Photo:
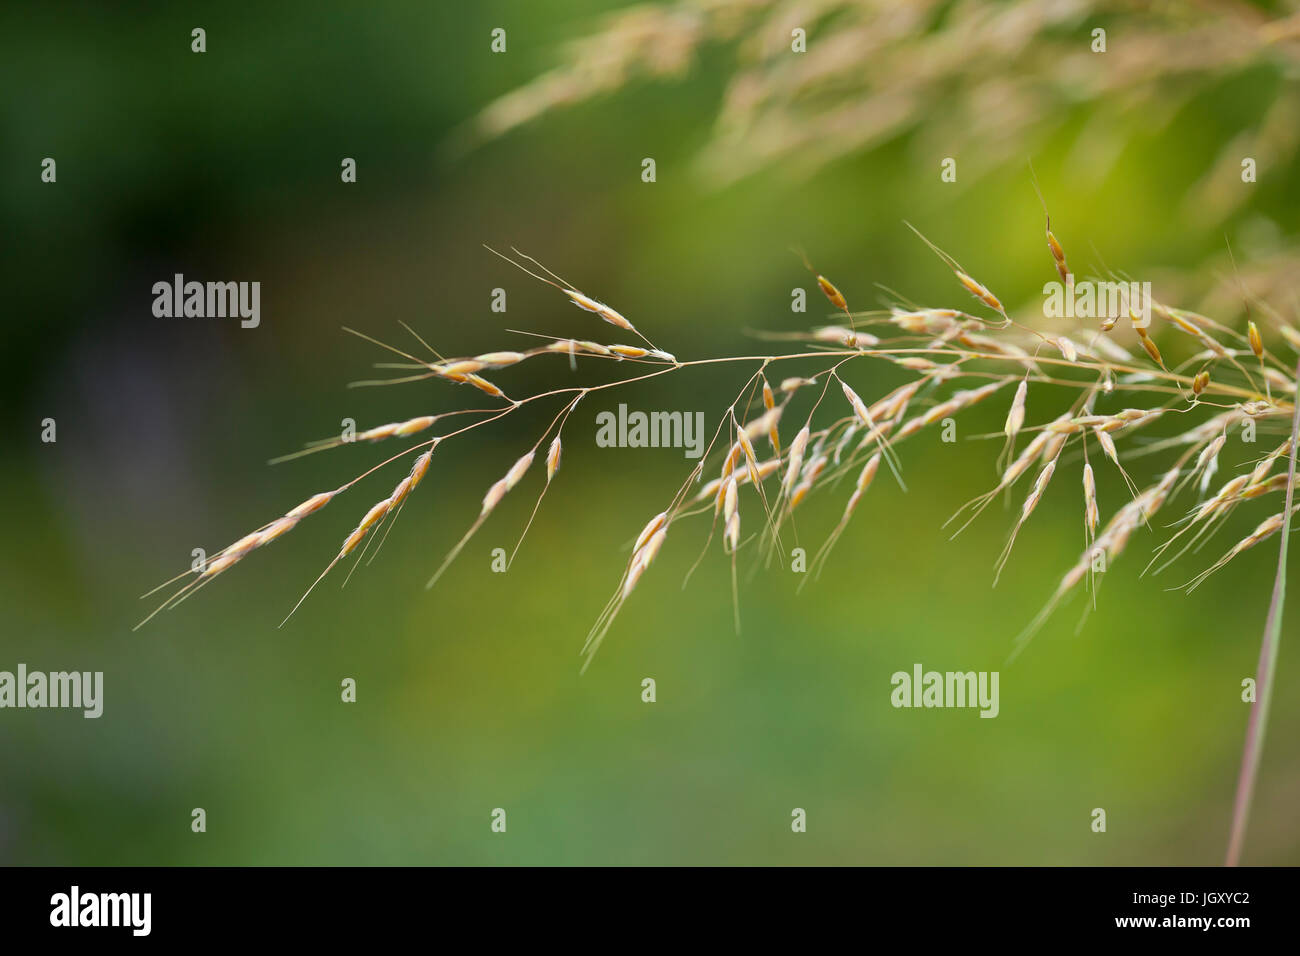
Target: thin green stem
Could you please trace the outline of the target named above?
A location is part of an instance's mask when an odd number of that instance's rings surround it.
[[[1280,538],[1278,567],[1256,671],[1256,698],[1251,707],[1240,773],[1236,793],[1230,840],[1226,861],[1227,866],[1238,866],[1243,847],[1265,734],[1280,641],[1285,592],[1289,538],[1297,459],[1297,439],[1300,434],[1300,402],[1297,402],[1292,424],[1287,491]]]

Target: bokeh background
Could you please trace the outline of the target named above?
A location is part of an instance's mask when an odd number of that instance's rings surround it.
[[[695,39],[659,72],[615,66],[595,97],[564,92],[518,126],[475,124],[487,107],[572,59],[572,40],[616,27],[617,3],[313,3],[13,4],[0,13],[0,268],[3,277],[0,668],[104,670],[105,712],[0,711],[0,861],[24,864],[1213,864],[1222,860],[1247,713],[1239,683],[1254,672],[1277,542],[1247,554],[1190,596],[1172,590],[1263,516],[1243,513],[1213,546],[1159,578],[1138,578],[1155,535],[1144,534],[1107,576],[1096,612],[1076,631],[1085,601],[1076,595],[1011,668],[1006,653],[1083,545],[1075,477],[1053,489],[1023,534],[999,588],[989,588],[1011,515],[995,508],[953,542],[940,523],[993,480],[993,444],[919,437],[902,450],[910,490],[878,482],[817,583],[779,569],[741,578],[742,634],[732,632],[729,565],[715,548],[683,591],[705,527],[677,526],[587,674],[578,676],[581,640],[616,583],[629,541],[690,469],[680,451],[596,448],[593,400],[568,425],[564,466],[510,572],[490,573],[491,548],[511,548],[531,508],[535,481],[510,496],[433,592],[421,587],[496,480],[557,410],[542,407],[444,446],[373,565],[327,580],[283,630],[276,626],[367,507],[398,479],[387,470],[138,633],[142,592],[315,492],[338,485],[391,451],[359,445],[281,465],[265,463],[354,419],[363,427],[476,402],[440,383],[349,390],[386,356],[340,326],[412,347],[403,320],[449,356],[520,345],[509,328],[608,339],[603,326],[481,248],[516,244],[619,310],[682,359],[758,350],[747,333],[818,321],[789,313],[790,289],[810,280],[789,246],[802,246],[860,308],[876,304],[882,285],[934,306],[966,303],[950,274],[902,225],[911,220],[1011,303],[1032,307],[1051,270],[1027,165],[1032,159],[1076,271],[1114,269],[1160,277],[1156,293],[1192,306],[1218,295],[1230,321],[1241,302],[1221,293],[1227,236],[1241,268],[1291,278],[1300,170],[1286,135],[1273,134],[1257,184],[1244,185],[1229,148],[1294,107],[1296,59],[1286,37],[1258,30],[1293,13],[1286,5],[922,4],[885,52],[928,44],[886,64],[851,43],[878,12],[866,5],[740,3],[724,31],[673,7]],[[1300,688],[1290,614],[1246,861],[1300,864]],[[889,675],[917,663],[940,670],[1001,670],[1001,716],[891,708]],[[899,87],[932,78],[874,138],[732,121],[726,106],[755,84],[791,124]],[[153,318],[151,285],[174,275],[262,282],[262,323]],[[750,370],[685,372],[617,394],[634,408],[706,411],[710,428]],[[1206,33],[1234,38],[1230,55],[1155,66],[1143,82],[1113,76],[1135,37],[1181,50]],[[838,41],[841,66],[809,99],[783,89],[791,16],[809,28],[809,62]],[[497,377],[514,395],[610,375],[534,362]],[[811,498],[799,530],[814,547],[838,519],[841,501]],[[1006,409],[989,407],[961,422],[962,437],[999,430]],[[1103,517],[1125,498],[1122,485],[1100,470]],[[1017,33],[997,20],[1037,9],[1054,16]],[[867,368],[852,381],[873,396],[886,380]],[[1107,54],[1087,49],[1095,26],[1109,28]],[[790,833],[791,808],[808,810],[808,833]],[[357,159],[358,183],[340,183],[341,158]],[[339,702],[342,678],[358,681],[358,703]],[[958,182],[939,182],[943,157],[957,158]],[[508,290],[508,314],[489,311],[494,287]],[[657,50],[650,16],[633,48]],[[189,52],[194,26],[206,28],[208,53]],[[507,29],[507,53],[489,52],[492,28]],[[43,157],[57,159],[57,184],[39,181]],[[489,832],[494,807],[508,811],[507,834]],[[642,678],[656,678],[658,703],[641,703]],[[44,417],[57,419],[57,444],[40,443]],[[1089,830],[1094,806],[1108,811],[1106,834]],[[190,832],[193,807],[207,810],[207,833]],[[640,181],[642,158],[657,160],[657,183]],[[1294,281],[1276,309],[1295,317]],[[1139,459],[1135,477],[1154,476],[1159,460]],[[995,56],[972,38],[1004,39]]]

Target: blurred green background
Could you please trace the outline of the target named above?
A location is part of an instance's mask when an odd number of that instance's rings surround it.
[[[789,290],[810,280],[789,246],[801,245],[859,308],[876,304],[882,284],[931,305],[965,306],[951,275],[901,224],[911,220],[1011,303],[1029,303],[1052,275],[1026,162],[1032,158],[1075,268],[1190,271],[1232,242],[1245,262],[1258,236],[1296,236],[1300,178],[1293,158],[1259,184],[1222,228],[1191,227],[1175,212],[1214,148],[1253,121],[1260,99],[1295,79],[1247,62],[1204,83],[1173,118],[1129,113],[1114,167],[1082,185],[1071,170],[1096,103],[1062,113],[1043,142],[969,181],[947,184],[910,134],[797,177],[779,164],[721,188],[691,173],[728,77],[724,43],[674,83],[635,83],[466,152],[446,146],[485,105],[554,65],[561,45],[597,25],[603,3],[601,2],[11,5],[0,15],[0,268],[4,276],[0,669],[104,670],[104,717],[61,711],[0,711],[0,861],[22,864],[1211,864],[1222,860],[1247,713],[1239,683],[1255,669],[1277,542],[1248,553],[1191,596],[1170,591],[1264,516],[1244,513],[1210,548],[1158,579],[1137,577],[1155,536],[1138,535],[1077,634],[1085,596],[1075,595],[1013,666],[1003,666],[1012,641],[1083,547],[1076,476],[1052,489],[1024,533],[997,590],[989,582],[1013,515],[996,507],[954,542],[939,526],[958,505],[991,485],[994,446],[919,436],[903,450],[909,492],[879,479],[817,583],[775,568],[741,581],[743,633],[732,633],[729,564],[714,547],[685,591],[679,584],[704,541],[704,525],[681,523],[582,678],[581,641],[616,583],[631,537],[667,503],[691,465],[678,450],[597,449],[594,412],[626,400],[633,408],[705,411],[710,429],[752,368],[683,372],[584,404],[567,427],[564,465],[509,573],[490,573],[490,550],[513,547],[537,491],[537,472],[494,515],[433,592],[421,587],[495,481],[559,409],[541,406],[443,446],[373,565],[328,579],[283,630],[275,627],[368,505],[386,495],[400,474],[388,469],[138,633],[130,629],[153,605],[136,597],[188,564],[192,547],[215,549],[397,450],[362,444],[272,467],[265,462],[354,419],[362,427],[479,402],[445,383],[348,390],[384,353],[340,331],[344,324],[408,348],[404,320],[448,356],[521,345],[506,328],[618,341],[595,321],[480,247],[517,245],[619,310],[680,359],[757,351],[746,331],[806,326],[820,315],[791,316]],[[1300,864],[1300,699],[1290,614],[1246,861]],[[917,662],[938,670],[1001,670],[1001,715],[892,709],[888,676]],[[173,276],[261,281],[262,323],[153,318],[151,285]],[[611,373],[554,360],[496,376],[512,395],[599,379]],[[801,539],[814,548],[839,517],[841,500],[818,496],[800,517]],[[962,437],[1001,430],[1001,401],[959,421]],[[1100,469],[1103,521],[1124,499],[1124,486]],[[888,377],[866,365],[849,379],[874,398]],[[508,53],[490,54],[489,30],[508,29]],[[339,182],[341,158],[357,159],[358,183]],[[791,808],[808,810],[808,833],[790,833]],[[57,158],[58,184],[39,181],[43,157]],[[39,442],[42,418],[57,419],[58,443]],[[208,53],[190,53],[192,27],[206,28]],[[1164,459],[1139,459],[1134,477],[1151,479]],[[339,702],[342,678],[358,681],[358,703]],[[508,314],[489,311],[494,287],[508,290]],[[494,807],[507,809],[508,833],[489,832]],[[207,810],[207,833],[190,832],[191,808]],[[657,680],[658,703],[641,703],[642,678]],[[1092,808],[1106,808],[1108,832],[1090,832]],[[645,156],[657,159],[657,183],[640,181]]]

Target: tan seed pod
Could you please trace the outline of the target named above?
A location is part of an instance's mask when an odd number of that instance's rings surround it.
[[[880,341],[877,337],[864,332],[857,332],[837,326],[818,328],[814,333],[814,339],[843,345],[850,348],[866,348],[878,345]]]
[[[465,376],[465,381],[472,385],[476,388],[494,397],[504,397],[504,393],[497,386],[475,374],[470,374]]]
[[[1055,421],[1046,425],[1046,430],[1053,435],[1065,435],[1076,434],[1080,432],[1084,429],[1084,424],[1074,420],[1066,420],[1064,421]]]
[[[865,492],[870,485],[878,471],[881,460],[881,453],[877,452],[867,461],[860,473],[856,482],[855,490],[860,493]]]
[[[1090,536],[1095,534],[1099,518],[1099,511],[1096,498],[1096,486],[1093,471],[1090,464],[1085,463],[1083,471],[1083,484],[1085,500],[1085,521]]]
[[[744,429],[738,429],[737,434],[738,440],[737,444],[740,445],[743,450],[749,476],[753,484],[759,484],[759,479],[757,473],[757,459],[751,442]]]
[[[812,487],[812,482],[808,481],[803,481],[795,487],[790,496],[790,506],[792,510],[799,505]]]
[[[1056,268],[1063,282],[1072,284],[1072,276],[1068,267],[1062,246],[1049,228],[1046,233],[1048,246],[1053,257]]]
[[[734,552],[738,546],[739,540],[739,523],[737,482],[733,476],[727,483],[725,488],[723,513],[726,538],[730,546],[730,550]]]
[[[1114,441],[1108,433],[1100,429],[1094,428],[1094,434],[1102,448],[1104,452],[1115,464],[1119,464],[1118,454]]]
[[[200,577],[207,578],[214,577],[221,573],[236,562],[243,555],[229,554],[222,554],[212,560],[207,562]]]
[[[597,314],[601,319],[626,331],[635,331],[632,323],[614,309],[574,289],[562,289],[572,302],[580,308]]]
[[[1023,504],[1021,520],[1028,518],[1039,502],[1054,473],[1057,459],[1053,458],[1042,468],[1037,477],[1032,491]]]
[[[1288,483],[1288,474],[1279,474],[1258,483],[1253,483],[1241,493],[1243,499],[1252,499],[1272,492],[1285,490]]]
[[[288,517],[300,519],[321,509],[331,500],[336,492],[325,492],[314,495],[287,513]]]
[[[409,493],[413,487],[413,483],[412,478],[408,475],[399,482],[389,500],[389,505],[390,509],[401,503]]]
[[[816,280],[820,289],[835,308],[847,312],[848,310],[846,299],[838,289],[827,279],[821,275],[817,275]]]
[[[1003,312],[1002,303],[987,288],[964,272],[956,271],[956,276],[965,288],[974,296],[998,312]]]
[[[901,386],[893,392],[872,405],[870,409],[871,415],[874,421],[881,422],[897,418],[905,412],[910,402],[919,390],[925,379],[919,379]]]
[[[952,310],[924,310],[913,312],[908,312],[897,309],[893,309],[889,320],[904,330],[912,333],[942,335],[952,330],[960,313]]]
[[[810,436],[810,429],[806,424],[797,434],[790,447],[787,472],[783,484],[783,493],[788,496],[792,496],[803,462],[804,453]]]
[[[938,364],[931,360],[916,356],[903,356],[893,359],[894,363],[903,368],[914,371],[928,371],[937,368]]]
[[[409,420],[400,424],[397,429],[396,435],[400,437],[404,437],[426,429],[436,422],[436,416],[421,416]]]
[[[1193,470],[1198,471],[1205,468],[1211,461],[1215,459],[1223,447],[1226,440],[1226,435],[1221,434],[1209,443],[1201,452],[1198,457]]]
[[[740,517],[738,512],[734,512],[726,523],[725,531],[726,541],[729,550],[732,554],[738,549],[740,532]]]
[[[763,414],[747,423],[742,430],[745,436],[751,441],[770,431],[781,418],[781,409],[774,408],[764,412]]]
[[[769,411],[773,410],[775,405],[775,398],[771,386],[765,377],[762,381],[762,397],[765,409]]]
[[[522,353],[515,351],[498,351],[477,356],[475,360],[485,367],[503,367],[516,364],[524,360],[526,356]]]
[[[1164,368],[1164,364],[1159,350],[1155,343],[1146,332],[1145,329],[1139,328],[1138,331],[1140,341],[1144,349],[1153,361],[1162,368]]]
[[[727,455],[724,459],[720,477],[725,479],[731,475],[734,470],[736,464],[743,455],[743,450],[738,442],[732,445],[729,450]]]
[[[370,530],[392,507],[392,501],[391,497],[372,506],[355,529],[346,538],[340,551],[338,557],[343,557],[352,552]]]
[[[234,555],[241,556],[259,545],[262,540],[262,531],[258,530],[245,536],[223,550],[222,555]]]
[[[1027,394],[1027,380],[1022,379],[1019,383],[1004,425],[1004,433],[1009,439],[1014,439],[1022,428],[1025,416],[1025,406]]]
[[[1193,394],[1198,396],[1204,391],[1210,380],[1210,374],[1208,370],[1203,370],[1194,377],[1192,385]]]
[[[562,451],[561,437],[557,434],[550,445],[548,451],[546,459],[547,483],[549,484],[553,477],[560,467]]]
[[[695,496],[695,501],[704,501],[712,496],[717,500],[717,495],[724,479],[719,477],[712,479],[703,485],[700,490]]]
[[[279,519],[273,522],[263,531],[261,540],[259,546],[269,543],[291,530],[297,525],[297,520],[286,516]]]
[[[639,552],[649,539],[654,535],[662,528],[664,528],[667,521],[667,512],[660,512],[650,519],[638,536],[633,548],[633,554]]]
[[[500,479],[492,485],[483,500],[481,512],[481,515],[485,515],[492,511],[502,499],[508,490],[506,486],[505,479]]]
[[[650,354],[649,350],[641,347],[615,344],[608,347],[611,352],[619,357],[630,358],[641,358],[646,357]]]
[[[626,598],[631,592],[643,573],[653,561],[659,551],[666,536],[666,526],[661,525],[648,535],[644,539],[634,551],[623,586],[622,596]]]
[[[505,476],[506,488],[507,491],[513,489],[522,478],[534,459],[534,452],[530,451],[519,458],[511,467]]]
[[[419,484],[429,468],[431,457],[435,445],[426,452],[417,458],[413,466],[410,476],[412,480],[412,488]]]
[[[356,436],[356,440],[371,441],[376,441],[391,437],[397,434],[398,427],[400,427],[398,423],[388,423],[364,431]]]
[[[1248,321],[1248,340],[1252,351],[1256,358],[1262,358],[1264,350],[1263,342],[1259,330],[1254,321]]]
[[[845,383],[841,382],[843,392],[850,403],[857,417],[864,423],[870,425],[874,425],[874,420],[866,406],[858,394],[850,387]]]

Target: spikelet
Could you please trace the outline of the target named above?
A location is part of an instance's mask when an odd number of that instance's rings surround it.
[[[737,433],[737,444],[742,448],[746,463],[748,473],[752,483],[757,486],[760,482],[757,473],[757,458],[751,441],[744,428],[738,428]]]
[[[855,484],[855,489],[849,500],[845,510],[844,518],[852,514],[862,496],[868,489],[878,471],[881,460],[881,453],[877,452],[864,464]]]
[[[1048,225],[1046,232],[1047,242],[1057,270],[1063,282],[1068,286],[1073,285],[1073,277],[1069,270],[1063,248]]]
[[[485,517],[498,505],[508,491],[517,485],[533,461],[534,451],[530,451],[515,462],[504,477],[493,484],[483,499],[480,517]]]
[[[629,358],[636,359],[648,357],[650,354],[650,350],[639,346],[630,346],[618,344],[608,346],[610,352],[614,355],[620,358]]]
[[[818,341],[831,342],[851,348],[869,348],[880,344],[880,340],[875,336],[862,332],[858,332],[837,326],[818,328],[814,333],[813,338]]]
[[[549,446],[546,458],[546,481],[549,484],[561,465],[562,448],[561,438],[558,433]]]
[[[725,486],[723,496],[724,500],[723,511],[725,542],[733,554],[738,546],[739,538],[738,491],[735,476],[729,478]]]
[[[846,299],[840,291],[825,277],[818,273],[816,280],[820,289],[833,306],[839,310],[847,312],[848,310]]]
[[[199,574],[200,579],[215,577],[254,550],[282,536],[294,527],[303,518],[323,508],[338,493],[338,491],[317,493],[296,506],[280,518],[276,519],[257,531],[248,534],[224,549],[216,556],[207,562]]]
[[[614,309],[574,289],[564,288],[562,290],[574,304],[580,308],[598,315],[604,321],[626,331],[636,331],[631,322]]]
[[[1165,368],[1163,360],[1159,349],[1144,328],[1138,326],[1137,330],[1141,344],[1151,359],[1162,368]]]
[[[391,507],[391,499],[384,499],[371,507],[356,528],[346,538],[339,553],[340,558],[352,552],[377,521],[388,513]]]
[[[459,381],[463,381],[469,374],[477,372],[485,368],[484,364],[476,360],[460,360],[430,366],[431,370],[444,377]]]
[[[791,445],[789,450],[787,471],[783,483],[783,492],[787,497],[791,497],[801,470],[806,447],[810,436],[810,429],[806,424],[797,434]]]
[[[515,351],[500,351],[483,354],[478,356],[474,360],[479,363],[481,368],[499,368],[517,364],[526,358],[525,354]]]
[[[849,401],[857,417],[865,424],[870,426],[874,426],[874,421],[867,407],[859,396],[847,383],[841,382],[843,393]]]
[[[953,310],[934,309],[909,312],[893,308],[889,320],[905,331],[918,334],[942,335],[954,329],[960,313]],[[1298,333],[1298,341],[1300,341],[1300,333]]]
[[[955,274],[963,286],[975,297],[991,308],[1000,313],[1004,312],[1003,306],[999,299],[983,285],[973,278],[958,269]]]
[[[1192,470],[1192,474],[1201,473],[1201,479],[1199,487],[1200,493],[1204,495],[1214,475],[1218,469],[1218,456],[1226,441],[1226,434],[1219,434],[1201,452]]]
[[[475,374],[470,374],[465,376],[465,382],[493,397],[504,397],[502,390],[492,383]]]
[[[1279,531],[1283,525],[1286,513],[1282,511],[1270,516],[1263,521],[1248,535],[1236,543],[1212,566],[1194,577],[1186,586],[1186,590],[1191,593],[1212,574],[1227,564],[1241,553],[1253,547]],[[1300,508],[1300,504],[1292,508],[1293,512]]]
[[[1099,518],[1099,512],[1096,495],[1096,486],[1093,471],[1090,464],[1085,463],[1083,471],[1083,484],[1085,503],[1085,522],[1090,540],[1095,533]]]
[[[1264,350],[1263,342],[1259,330],[1254,321],[1248,321],[1248,340],[1252,352],[1257,359],[1262,359]]]
[[[524,475],[534,459],[534,452],[530,451],[519,458],[509,470],[504,480],[506,483],[506,491],[510,490],[517,485]]]
[[[623,585],[622,594],[624,600],[630,594],[644,572],[653,561],[660,549],[666,536],[667,527],[658,527],[634,553]]]
[[[1055,446],[1055,451],[1040,471],[1029,494],[1022,505],[1022,511],[1013,529],[1007,544],[997,563],[994,584],[996,586],[1007,561],[1019,531],[1038,505],[1056,469],[1057,459],[1066,440],[1066,436],[1057,436],[1060,444]],[[1054,444],[1049,442],[1048,448]]]
[[[667,512],[660,512],[650,519],[637,537],[633,549],[633,555],[639,552],[649,539],[657,532],[664,527],[667,521]]]
[[[363,441],[376,441],[391,437],[405,437],[428,428],[436,421],[436,416],[421,416],[401,422],[390,423],[369,429],[356,435],[356,440]]]

